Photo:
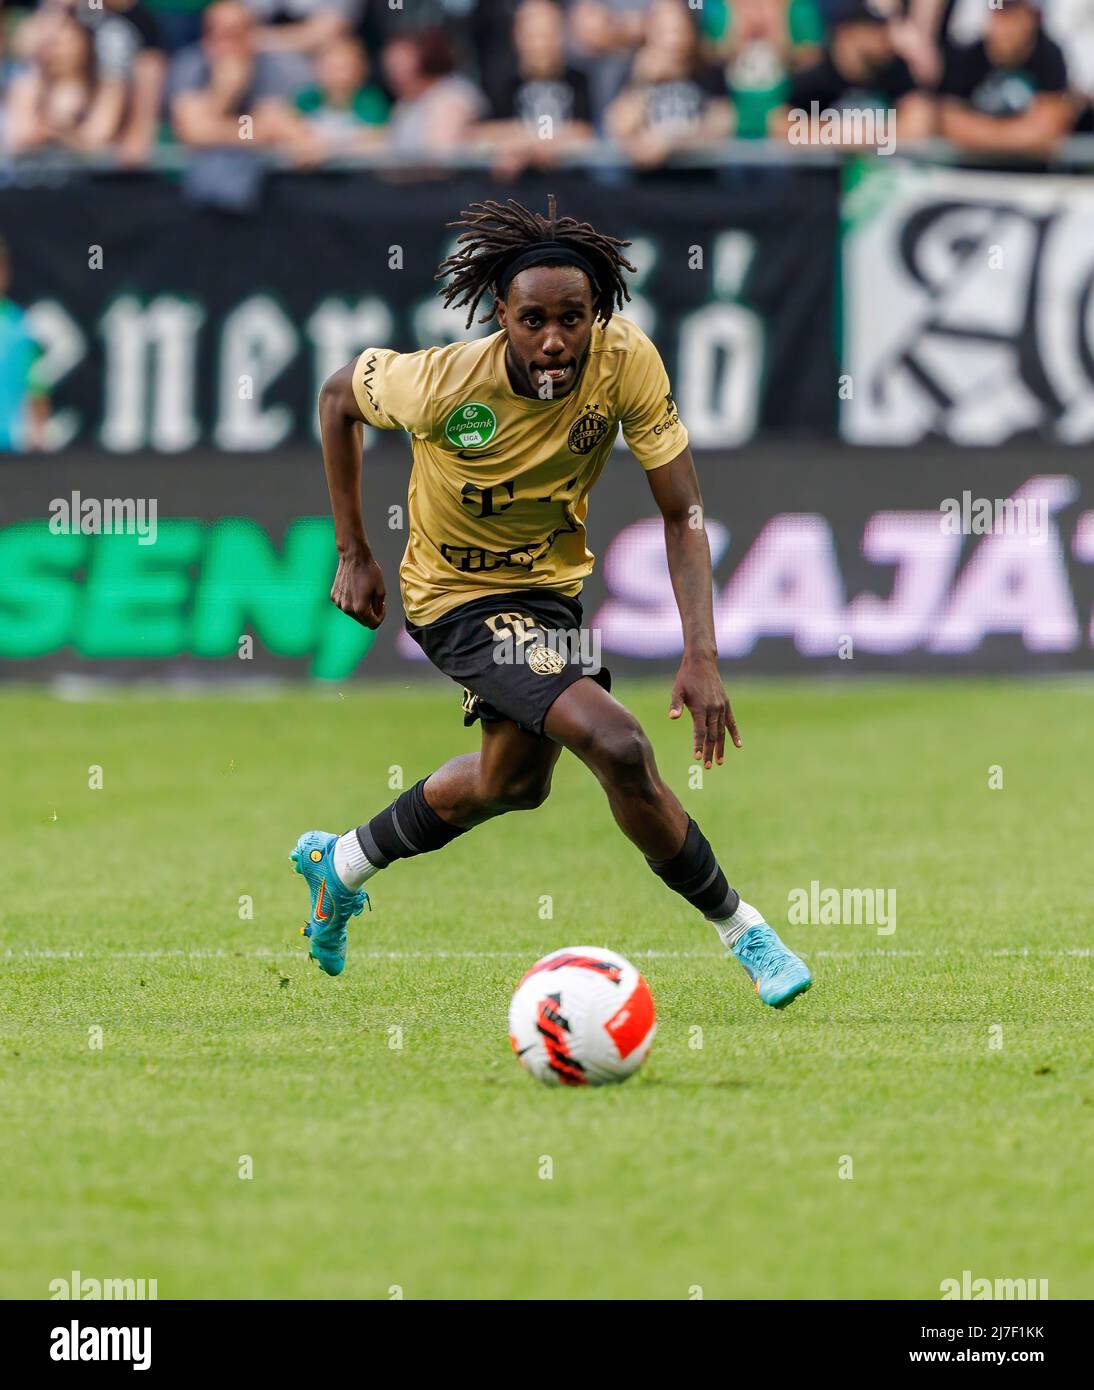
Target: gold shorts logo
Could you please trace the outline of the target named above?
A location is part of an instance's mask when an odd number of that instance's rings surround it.
[[[528,649],[525,656],[526,664],[534,673],[556,675],[563,671],[566,664],[565,659],[560,652],[542,644],[535,644]]]
[[[568,444],[570,451],[579,454],[587,454],[607,434],[609,427],[608,419],[591,408],[576,421],[569,431]]]

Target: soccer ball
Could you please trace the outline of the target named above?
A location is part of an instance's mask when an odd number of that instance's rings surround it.
[[[650,1050],[656,1027],[653,998],[644,977],[624,957],[605,949],[584,946],[561,949],[543,958],[526,973],[512,997],[509,1014],[509,1038],[520,1062],[536,1078],[548,1085],[597,1085],[624,1080],[638,1069]]]

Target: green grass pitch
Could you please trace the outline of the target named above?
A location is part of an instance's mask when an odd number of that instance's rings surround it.
[[[346,974],[328,980],[305,957],[306,892],[286,857],[299,831],[358,824],[390,801],[389,768],[401,764],[405,786],[478,741],[460,722],[456,686],[432,684],[187,699],[142,692],[76,703],[21,689],[1,695],[4,869],[0,1067],[0,1295],[47,1298],[50,1280],[68,1276],[156,1278],[160,1297],[432,1298],[936,1298],[946,1277],[1048,1279],[1051,1299],[1094,1295],[1087,1181],[1091,1140],[1089,920],[1094,884],[1088,780],[1094,688],[1078,683],[729,683],[746,746],[689,789],[689,730],[667,721],[668,682],[620,683],[619,692],[651,732],[663,773],[709,836],[730,878],[812,964],[815,988],[783,1014],[764,1008],[706,923],[667,891],[616,829],[594,779],[564,754],[548,804],[477,829],[435,856],[394,866],[371,883],[374,909],[352,925]],[[660,1029],[647,1065],[626,1086],[586,1091],[543,1089],[520,1069],[506,1042],[507,999],[526,966],[557,946],[605,943],[639,963],[656,996]],[[788,892],[813,882],[896,891],[896,927],[787,925]]]

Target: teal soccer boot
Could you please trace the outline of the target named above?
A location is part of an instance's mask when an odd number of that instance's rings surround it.
[[[334,870],[333,853],[339,836],[328,832],[310,831],[301,835],[290,856],[296,871],[306,879],[311,895],[311,917],[301,933],[310,939],[310,955],[327,975],[336,976],[344,970],[347,944],[347,929],[350,918],[360,914],[369,899],[363,889],[351,890],[344,885]]]
[[[733,952],[753,981],[755,989],[763,1003],[782,1009],[811,987],[812,977],[804,962],[785,946],[770,926],[762,922],[749,928],[733,948]]]

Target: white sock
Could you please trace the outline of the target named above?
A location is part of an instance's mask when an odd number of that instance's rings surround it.
[[[739,903],[736,911],[730,918],[712,922],[724,943],[731,951],[742,935],[751,927],[766,922],[760,912],[742,899]]]
[[[351,890],[359,887],[378,870],[377,866],[372,865],[363,852],[355,830],[351,829],[339,838],[334,848],[333,861],[335,871],[345,887]]]

